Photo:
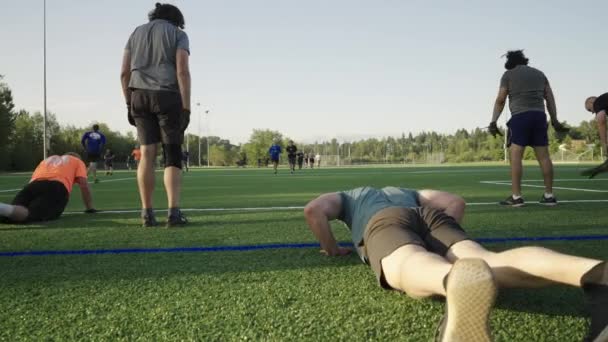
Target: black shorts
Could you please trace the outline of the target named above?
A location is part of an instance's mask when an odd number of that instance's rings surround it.
[[[274,163],[279,163],[279,158],[278,157],[276,158],[271,158],[271,162]]]
[[[380,284],[384,288],[392,288],[387,284],[382,272],[381,260],[389,255],[397,249],[405,245],[412,244],[418,245],[438,255],[445,256],[449,248],[456,243],[465,240],[470,239],[454,218],[437,209],[422,207],[412,208],[391,207],[382,210],[374,215],[364,230],[363,246],[360,251],[375,273]]]
[[[87,152],[86,157],[87,155],[87,162],[92,163],[92,162],[95,163],[99,161],[101,157],[100,153],[97,153]]]
[[[294,156],[289,156],[288,154],[288,160],[290,164],[295,164],[296,162],[296,158],[295,154]]]
[[[69,200],[69,194],[66,188],[61,182],[45,180],[41,180],[31,182],[22,189],[13,199],[12,204],[22,206],[27,208],[29,212],[27,222],[46,221],[58,219],[65,209]]]
[[[508,130],[507,139],[507,146],[514,144],[521,146],[526,146],[537,147],[548,146],[548,136],[547,131],[548,127],[546,115],[543,111],[529,111],[513,115],[507,123]]]
[[[113,161],[105,161],[105,166],[108,167],[113,167]]]
[[[131,96],[131,110],[133,118],[136,124],[140,144],[145,145],[156,144],[160,142],[164,144],[175,144],[179,145],[183,144],[185,127],[181,96],[179,93],[167,91],[158,91],[134,89]]]

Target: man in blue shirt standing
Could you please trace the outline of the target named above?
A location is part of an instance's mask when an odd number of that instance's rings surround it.
[[[92,173],[94,178],[94,182],[97,183],[99,182],[96,175],[97,163],[101,157],[103,149],[106,143],[106,139],[104,135],[99,130],[99,124],[94,124],[91,131],[84,133],[81,140],[82,145],[85,150],[88,163],[89,163],[88,172],[90,174]]]
[[[269,153],[274,170],[274,174],[277,174],[277,170],[281,152],[282,154],[282,149],[280,145],[276,142],[269,148]]]

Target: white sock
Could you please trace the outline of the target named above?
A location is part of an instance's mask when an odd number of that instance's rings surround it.
[[[545,192],[544,195],[545,198],[551,198],[553,197],[553,193],[549,193]]]
[[[514,200],[517,200],[521,198],[522,197],[521,195],[517,195],[513,194],[512,197]]]
[[[13,214],[14,210],[14,206],[12,205],[1,203],[0,204],[0,216],[6,217],[10,217]]]

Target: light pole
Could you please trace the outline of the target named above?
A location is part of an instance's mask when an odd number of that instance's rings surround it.
[[[210,150],[209,145],[210,131],[209,118],[209,114],[210,110],[206,110],[205,113],[207,116],[207,142],[207,166],[209,169],[210,165]]]
[[[47,87],[46,56],[46,0],[44,0],[43,3],[43,99],[43,136],[43,159],[47,159]]]
[[[201,122],[200,107],[200,103],[198,103],[196,104],[197,108],[197,112],[199,113],[198,118],[198,165],[200,168],[201,164]]]

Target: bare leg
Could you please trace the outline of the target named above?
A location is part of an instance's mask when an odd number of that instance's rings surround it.
[[[170,167],[166,167],[164,171],[164,184],[167,194],[167,200],[169,208],[179,208],[180,204],[180,199],[182,176],[182,170],[176,167],[172,166]]]
[[[426,249],[417,245],[406,245],[399,248],[381,261],[383,272],[385,279],[390,286],[395,289],[400,290],[415,298],[421,298],[436,295],[446,296],[445,289],[443,283],[444,278],[450,271],[452,264],[442,257],[436,254],[428,252]]]
[[[149,145],[141,145],[141,151],[142,155],[137,170],[137,176],[138,184],[142,206],[145,209],[151,209],[153,206],[153,195],[155,184],[155,162],[157,150],[157,144],[151,144]]]
[[[513,249],[497,253],[488,251],[476,242],[467,239],[454,245],[448,250],[447,259],[453,261],[463,258],[479,258],[485,260],[492,269],[498,283],[501,287],[540,287],[549,285],[555,282],[580,287],[581,277],[601,261],[597,260],[563,254],[541,247],[530,246]]]
[[[26,220],[29,214],[29,210],[25,207],[18,205],[12,205],[8,204],[0,203],[0,216],[6,217],[15,222],[22,222]]]
[[[604,111],[600,111],[600,112],[596,114],[596,118],[598,125],[598,131],[600,138],[601,146],[604,158],[608,158],[608,145],[606,117],[606,112]]]
[[[534,147],[535,154],[541,168],[544,180],[545,192],[549,194],[553,193],[553,165],[549,153],[547,146],[540,146],[538,147]]]
[[[524,146],[517,145],[512,143],[510,148],[511,162],[511,170],[512,190],[512,194],[515,195],[521,196],[521,182],[523,171],[522,161],[525,148]]]

